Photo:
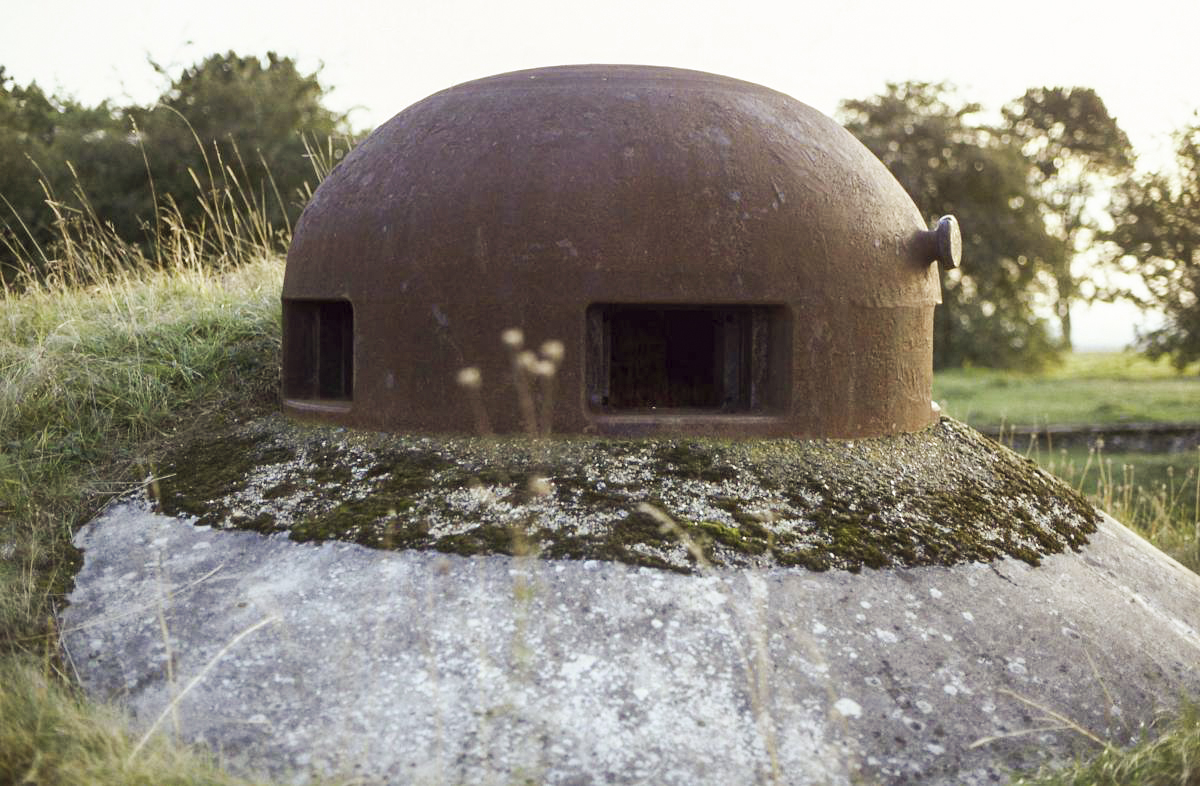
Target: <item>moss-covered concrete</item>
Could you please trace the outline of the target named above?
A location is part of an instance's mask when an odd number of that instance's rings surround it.
[[[207,437],[170,455],[153,489],[162,512],[197,516],[203,525],[288,533],[293,540],[345,540],[383,549],[432,549],[459,554],[537,554],[547,558],[602,559],[691,572],[699,565],[794,565],[816,570],[961,563],[1013,556],[1035,566],[1043,556],[1081,546],[1097,524],[1097,513],[1082,497],[1030,462],[949,418],[919,433],[856,441],[645,439],[637,440],[407,437],[297,424],[275,415]]]

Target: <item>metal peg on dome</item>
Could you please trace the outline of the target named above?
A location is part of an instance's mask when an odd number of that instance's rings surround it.
[[[959,267],[961,263],[962,247],[961,232],[956,218],[952,215],[947,215],[940,218],[932,230],[917,233],[914,244],[919,259],[924,263],[938,262],[942,270],[949,270]]]

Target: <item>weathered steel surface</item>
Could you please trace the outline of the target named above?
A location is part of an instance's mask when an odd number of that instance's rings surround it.
[[[297,393],[320,385],[285,384],[285,411],[366,428],[415,432],[472,432],[478,420],[471,396],[455,384],[458,371],[472,365],[483,373],[478,394],[492,428],[504,433],[523,429],[523,403],[500,331],[519,326],[533,347],[550,338],[563,341],[566,352],[555,379],[550,424],[554,432],[618,434],[683,433],[749,436],[855,437],[916,430],[934,420],[930,402],[933,306],[940,298],[936,260],[950,236],[930,232],[908,195],[872,154],[832,120],[784,94],[730,78],[684,70],[631,66],[567,66],[504,74],[452,87],[406,109],[371,134],[320,186],[297,225],[285,276],[285,367],[301,341],[288,328],[288,303],[306,300],[349,300],[353,309],[353,383],[323,399]],[[589,307],[600,304],[619,319],[627,306],[654,304],[669,320],[732,306],[757,307],[745,324],[769,324],[769,343],[758,343],[760,329],[730,329],[696,345],[720,356],[700,369],[722,385],[739,385],[731,368],[769,393],[726,389],[725,407],[635,409],[607,406],[589,379],[589,357],[611,345],[589,334]],[[322,361],[320,373],[334,378],[342,367]],[[636,313],[626,332],[654,322]],[[720,392],[688,399],[705,402],[721,400]],[[609,368],[608,358],[592,359],[590,368]]]

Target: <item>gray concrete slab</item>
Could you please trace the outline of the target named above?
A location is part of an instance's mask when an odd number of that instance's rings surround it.
[[[1089,744],[1062,717],[1106,739],[1127,742],[1183,694],[1200,695],[1200,579],[1107,517],[1083,551],[1047,556],[1039,568],[1011,559],[946,567],[814,572],[798,568],[725,568],[691,576],[619,563],[376,551],[347,543],[300,544],[278,536],[204,528],[127,503],[111,510],[77,534],[85,559],[64,617],[64,646],[89,694],[123,703],[143,730],[156,723],[213,747],[233,769],[259,770],[299,784],[315,774],[355,774],[369,783],[858,783],[980,784],[1006,780],[1008,770],[1071,757]]]

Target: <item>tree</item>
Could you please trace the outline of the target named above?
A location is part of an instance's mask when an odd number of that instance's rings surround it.
[[[34,83],[22,87],[14,83],[0,66],[0,198],[0,225],[4,234],[0,241],[4,248],[26,244],[29,232],[38,237],[47,237],[49,224],[39,207],[44,199],[35,162],[53,142],[55,109],[48,96]],[[5,253],[5,268],[14,261]]]
[[[1116,194],[1115,226],[1109,237],[1125,255],[1122,260],[1127,270],[1140,276],[1149,294],[1147,304],[1161,310],[1166,317],[1163,326],[1138,337],[1140,345],[1152,357],[1169,356],[1176,367],[1181,369],[1200,358],[1200,125],[1200,121],[1176,134],[1176,172],[1130,176],[1119,187]]]
[[[163,204],[176,206],[175,217],[191,230],[222,221],[254,221],[259,241],[284,240],[288,223],[296,218],[318,176],[306,157],[305,137],[320,145],[331,135],[343,135],[344,118],[322,107],[326,91],[315,74],[300,73],[292,59],[269,53],[264,61],[231,53],[209,57],[173,78],[154,106],[114,109],[107,101],[93,107],[43,92],[34,82],[21,88],[0,69],[0,193],[12,207],[0,202],[0,274],[12,279],[20,261],[38,263],[38,247],[52,256],[62,217],[95,220],[124,241],[151,252],[158,238],[157,223]]]
[[[935,310],[934,367],[973,365],[1034,368],[1055,354],[1044,320],[1037,317],[1034,308],[1042,289],[1038,274],[1053,266],[1063,251],[1046,232],[1037,196],[1030,187],[1027,162],[1016,142],[973,120],[979,105],[961,102],[948,85],[910,82],[888,85],[885,92],[868,99],[842,102],[840,116],[847,129],[875,153],[898,179],[930,222],[944,214],[955,214],[963,228],[963,267],[943,274],[943,305]]]
[[[1072,346],[1071,305],[1083,297],[1087,276],[1080,275],[1080,255],[1111,222],[1100,197],[1110,191],[1116,180],[1132,171],[1133,154],[1130,142],[1095,91],[1089,88],[1029,88],[1023,96],[1005,107],[1002,115],[1030,164],[1030,181],[1038,194],[1048,232],[1063,245],[1063,254],[1056,256],[1050,272],[1055,284],[1054,310],[1060,326],[1062,347],[1069,350]]]
[[[113,222],[124,222],[124,229],[132,235],[137,227],[121,198],[130,189],[128,172],[141,170],[141,162],[129,145],[119,116],[105,103],[89,108],[69,98],[47,95],[35,82],[23,87],[14,83],[0,66],[0,197],[0,275],[11,279],[19,261],[38,262],[37,247],[48,252],[56,239],[58,216],[76,215],[85,208],[81,196],[91,194],[91,206]],[[47,205],[52,199],[60,205],[56,212]]]
[[[327,91],[318,80],[318,73],[302,74],[292,59],[268,52],[266,61],[229,52],[208,57],[175,77],[154,107],[131,109],[140,141],[144,146],[159,197],[166,193],[176,201],[185,220],[194,223],[206,220],[206,208],[194,197],[198,181],[209,200],[227,198],[245,199],[266,209],[268,218],[278,226],[295,219],[303,205],[306,184],[316,178],[306,159],[304,137],[322,139],[343,131],[344,118],[321,105]]]

